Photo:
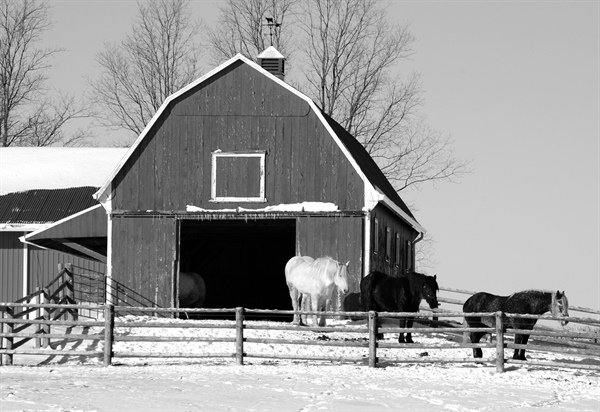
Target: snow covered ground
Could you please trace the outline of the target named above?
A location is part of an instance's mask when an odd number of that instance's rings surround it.
[[[531,365],[507,365],[505,373],[498,374],[492,364],[424,364],[412,363],[390,364],[374,369],[361,364],[253,358],[245,358],[243,366],[237,366],[231,358],[190,359],[156,358],[113,358],[114,365],[104,369],[99,358],[68,357],[57,355],[15,355],[15,366],[0,367],[0,410],[5,411],[142,411],[191,411],[195,410],[218,411],[314,411],[319,410],[342,411],[507,411],[545,410],[552,411],[600,411],[599,372],[549,368]],[[234,353],[234,344],[229,342],[188,342],[166,343],[115,342],[114,352]],[[365,358],[368,348],[279,345],[268,343],[246,343],[244,349],[246,353],[261,354],[283,353],[311,356],[332,355]],[[343,332],[311,332],[300,329],[296,331],[281,332],[246,329],[244,337],[271,338],[280,337],[309,340],[360,341],[364,336]],[[233,336],[233,331],[226,329],[126,328],[118,329],[118,335],[193,336]],[[378,355],[402,358],[444,357],[471,358],[470,349],[455,348],[443,353],[434,349],[394,349],[394,354],[379,350]],[[79,350],[102,350],[101,343],[74,340],[69,342],[55,342],[52,346]],[[536,352],[529,352],[528,357],[533,360],[575,360],[568,355]],[[421,343],[452,344],[445,337],[414,334],[415,340]],[[365,327],[357,322],[333,321],[334,326]],[[102,328],[86,328],[87,333],[102,333]],[[396,336],[386,335],[386,341],[393,342]],[[131,323],[145,318],[128,318]],[[255,322],[266,326],[271,322]]]

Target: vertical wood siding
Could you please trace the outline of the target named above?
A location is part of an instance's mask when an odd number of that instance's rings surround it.
[[[348,272],[349,294],[358,293],[360,289],[360,281],[362,277],[362,262],[363,248],[362,243],[363,221],[362,217],[341,217],[337,218],[325,217],[298,217],[297,222],[297,254],[310,256],[315,258],[323,256],[329,256],[343,263],[350,262]],[[343,306],[336,295],[332,301],[332,308],[340,310]]]
[[[262,207],[270,205],[308,201],[333,202],[343,210],[360,210],[363,205],[363,183],[330,135],[306,102],[245,64],[240,62],[182,96],[161,117],[115,179],[115,194],[113,205],[116,210],[185,210],[187,204],[209,209],[216,209],[234,207]],[[211,153],[216,150],[228,151],[244,151],[257,150],[266,151],[266,204],[216,203],[210,201],[211,179]],[[225,185],[235,193],[243,193],[248,180],[232,177]]]
[[[407,247],[407,242],[413,242],[419,233],[400,220],[390,211],[386,207],[379,205],[374,210],[372,214],[372,225],[370,271],[377,270],[395,276],[399,276],[403,274],[408,270],[414,270],[414,261],[411,268],[406,257],[408,252]],[[400,247],[400,261],[396,261],[396,255],[395,253],[397,240],[401,242]],[[392,245],[386,248],[386,242],[391,239]],[[388,237],[387,232],[388,227],[390,230],[390,237]],[[375,219],[379,221],[375,226]],[[377,241],[378,247],[374,247]],[[387,250],[391,252],[387,256]]]
[[[72,264],[74,273],[79,273],[84,274],[89,272],[106,274],[106,264],[56,251],[37,248],[33,246],[29,246],[29,256],[28,260],[29,270],[29,293],[35,292],[36,287],[44,287],[58,275],[58,264]],[[74,281],[77,282],[76,275]]]
[[[173,277],[177,254],[177,221],[173,218],[136,218],[114,217],[113,222],[113,228],[114,234],[112,244],[113,251],[119,251],[113,255],[113,266],[112,275],[114,280],[161,307],[170,307],[173,303]]]
[[[0,301],[7,302],[14,302],[23,296],[23,245],[18,238],[26,233],[20,232],[0,232]]]
[[[58,275],[58,264],[72,264],[76,274],[89,272],[105,274],[106,270],[105,264],[87,259],[60,252],[38,248],[30,245],[28,249],[28,287],[27,294],[33,293],[37,287],[43,288]],[[23,297],[23,261],[24,245],[17,239],[26,233],[20,232],[2,232],[0,236],[0,301],[13,302]]]

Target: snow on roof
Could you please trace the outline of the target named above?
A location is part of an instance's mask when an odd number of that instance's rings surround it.
[[[324,202],[303,202],[301,203],[276,205],[258,209],[248,209],[240,207],[236,209],[218,209],[214,210],[201,208],[191,205],[187,205],[186,210],[188,212],[211,212],[215,213],[232,212],[333,212],[338,211],[338,206],[332,203]]]
[[[284,57],[275,47],[271,46],[270,46],[257,56],[257,58],[266,59],[284,59]]]
[[[86,186],[101,187],[105,182],[127,151],[127,148],[76,148],[54,147],[9,147],[0,149],[0,195],[10,193],[36,189],[60,189]]]

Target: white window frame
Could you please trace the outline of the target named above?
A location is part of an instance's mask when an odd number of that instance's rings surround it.
[[[212,151],[211,180],[211,202],[221,202],[225,203],[238,202],[258,202],[263,203],[267,201],[265,197],[265,163],[266,151],[239,151],[225,152],[218,150],[213,152]],[[217,160],[220,158],[227,158],[225,157],[246,158],[260,158],[260,178],[259,197],[217,197]]]

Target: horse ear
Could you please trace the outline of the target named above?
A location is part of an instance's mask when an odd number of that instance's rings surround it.
[[[350,261],[347,261],[345,264],[346,268],[347,266],[348,268]]]
[[[434,280],[437,279],[437,275],[435,275],[433,276]]]

